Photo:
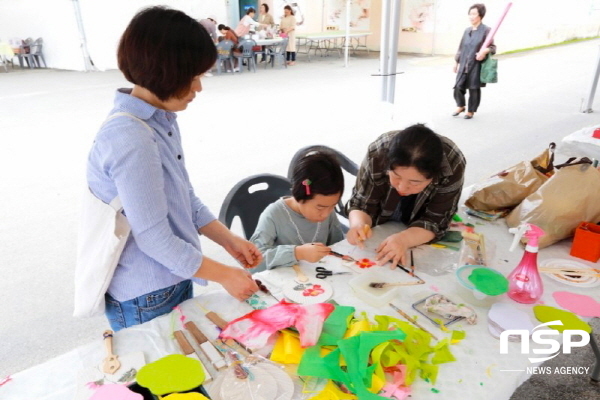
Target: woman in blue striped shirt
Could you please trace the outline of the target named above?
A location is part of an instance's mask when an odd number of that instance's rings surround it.
[[[88,184],[94,195],[107,203],[119,195],[131,232],[105,297],[106,301],[106,314],[113,329],[117,330],[145,322],[171,311],[174,306],[192,297],[192,279],[205,286],[207,280],[218,282],[234,297],[243,301],[258,289],[250,274],[242,268],[224,265],[202,254],[198,232],[222,246],[245,267],[250,268],[262,262],[262,256],[254,245],[234,234],[221,224],[194,193],[186,168],[175,111],[183,111],[202,89],[200,76],[211,68],[216,59],[216,49],[206,30],[196,21],[182,12],[162,7],[153,7],[141,11],[132,20],[122,36],[118,51],[118,64],[126,79],[133,84],[133,89],[117,89],[113,110],[98,133],[89,155],[87,173]]]

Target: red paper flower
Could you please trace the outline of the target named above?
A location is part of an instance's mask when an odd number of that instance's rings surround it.
[[[369,268],[375,265],[376,265],[376,263],[366,258],[364,258],[355,262],[361,268]]]
[[[325,292],[325,290],[321,287],[322,286],[317,284],[304,290],[302,294],[307,297],[312,297],[317,296]]]

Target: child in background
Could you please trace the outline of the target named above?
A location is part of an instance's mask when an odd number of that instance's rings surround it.
[[[261,215],[256,229],[250,241],[254,243],[263,255],[263,262],[255,268],[253,272],[280,267],[289,267],[303,260],[315,263],[330,253],[329,245],[340,241],[344,238],[340,223],[337,218],[334,209],[342,195],[344,187],[344,178],[341,168],[334,155],[320,151],[310,153],[304,157],[295,165],[292,180],[292,197],[284,197],[269,205]]]

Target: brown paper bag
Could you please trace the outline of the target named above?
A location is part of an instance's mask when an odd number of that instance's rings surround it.
[[[530,161],[523,161],[489,178],[484,182],[476,186],[468,199],[466,200],[465,205],[473,210],[482,211],[491,211],[514,208],[524,199],[529,195],[537,190],[548,178],[553,172],[553,164],[555,144],[551,142],[549,146],[542,154]]]
[[[600,171],[592,167],[590,159],[582,158],[581,160],[555,167],[559,170],[534,193],[530,195],[506,217],[508,227],[515,227],[525,222],[537,225],[545,231],[545,235],[540,239],[539,246],[541,248],[548,246],[562,239],[572,236],[579,223],[583,221],[596,222],[600,220]]]

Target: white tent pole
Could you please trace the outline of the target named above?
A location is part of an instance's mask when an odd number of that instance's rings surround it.
[[[326,13],[325,6],[325,0],[323,0],[322,3],[322,8],[321,27],[321,31],[325,31],[325,11]]]
[[[346,22],[345,27],[346,31],[345,42],[345,48],[344,55],[345,61],[344,66],[347,67],[348,65],[348,52],[350,36],[349,37],[350,30],[351,0],[347,0],[346,3]]]
[[[398,50],[398,43],[400,20],[401,4],[401,0],[394,0],[391,12],[392,22],[389,30],[391,38],[389,43],[390,47],[389,52],[389,68],[390,78],[388,81],[388,102],[394,104],[395,100],[396,73]]]
[[[381,101],[387,101],[388,81],[388,65],[389,31],[390,20],[389,20],[391,0],[382,0],[381,27],[380,56],[380,64],[381,86]]]
[[[75,15],[79,33],[80,45],[82,53],[84,59],[84,63],[86,72],[96,70],[88,51],[86,37],[80,9],[79,0],[73,0]]]

